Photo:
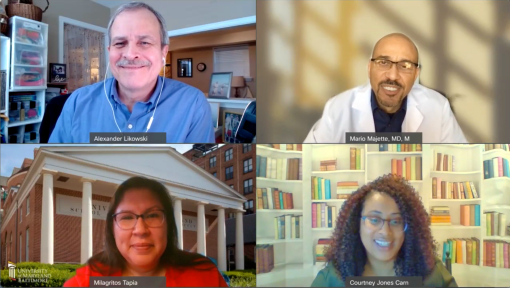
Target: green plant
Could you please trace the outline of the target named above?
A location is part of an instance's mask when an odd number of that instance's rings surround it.
[[[243,270],[231,271],[223,272],[229,277],[230,281],[230,286],[233,287],[256,287],[256,279],[255,270],[251,269],[249,270]]]

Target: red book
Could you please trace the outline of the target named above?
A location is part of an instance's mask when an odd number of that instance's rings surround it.
[[[497,157],[498,159],[498,177],[504,177],[503,170],[503,162],[502,157]]]
[[[402,176],[402,160],[396,160],[397,164],[396,163],[397,173],[398,176]],[[393,162],[392,160],[392,164],[393,166]]]
[[[316,228],[317,227],[316,222],[317,224],[316,219],[316,215],[317,203],[312,203],[312,228]]]

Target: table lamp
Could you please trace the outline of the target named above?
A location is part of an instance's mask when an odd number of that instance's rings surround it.
[[[253,98],[252,94],[249,88],[245,83],[245,78],[242,76],[233,76],[232,79],[232,83],[231,87],[236,89],[235,96],[237,98]],[[245,88],[244,93],[244,95],[241,95],[239,91],[240,88]]]

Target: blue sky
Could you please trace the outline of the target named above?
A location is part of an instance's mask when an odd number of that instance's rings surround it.
[[[7,145],[0,145],[0,175],[10,177],[13,169],[13,168],[17,167],[19,168],[23,162],[25,158],[33,159],[34,149],[46,145],[32,144],[11,144]],[[192,149],[192,144],[169,144],[168,146],[174,147],[181,153],[183,153],[191,149]],[[76,144],[72,146],[91,146],[89,145],[76,145]]]

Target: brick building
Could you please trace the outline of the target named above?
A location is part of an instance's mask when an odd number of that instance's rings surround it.
[[[243,221],[245,230],[244,233],[244,252],[247,258],[254,260],[256,239],[255,233],[256,229],[256,221],[255,217],[256,207],[256,145],[252,144],[228,144],[221,146],[210,144],[195,144],[192,149],[182,154],[187,158],[191,160],[197,165],[244,196],[247,200],[244,204],[245,216]],[[235,244],[232,236],[227,234],[228,258],[232,260],[235,256]],[[235,216],[233,212],[227,215],[227,226],[235,227],[235,225],[229,223]]]
[[[199,168],[173,149],[162,147],[99,147],[46,147],[34,151],[34,160],[25,159],[19,171],[15,171],[9,178],[6,184],[7,190],[2,197],[1,207],[4,211],[0,230],[1,244],[1,266],[6,267],[8,262],[83,263],[93,255],[101,251],[104,238],[105,222],[110,200],[119,184],[133,176],[144,176],[161,182],[168,190],[173,199],[179,237],[179,245],[182,249],[201,253],[216,259],[221,269],[226,270],[226,236],[230,232],[225,230],[225,214],[236,213],[236,227],[242,227],[244,197]],[[238,250],[240,259],[236,259],[237,269],[243,269],[244,250]],[[88,231],[88,224],[81,225],[88,222],[92,224],[92,235]],[[243,243],[242,234],[235,238]],[[83,217],[91,221],[83,221]],[[2,149],[9,149],[8,145]]]

